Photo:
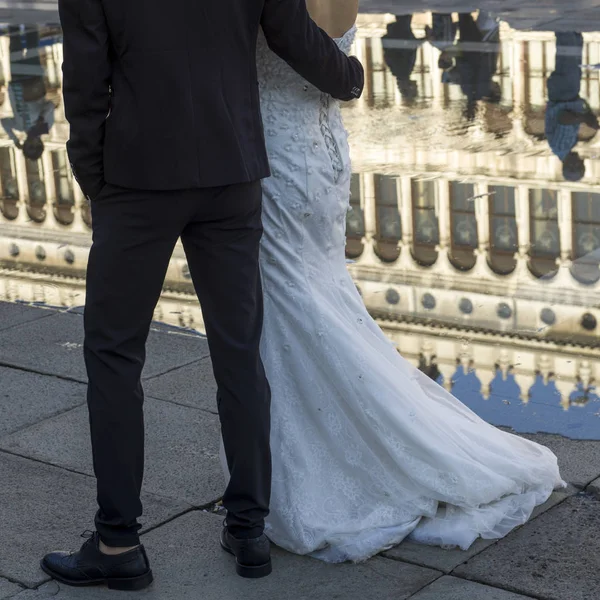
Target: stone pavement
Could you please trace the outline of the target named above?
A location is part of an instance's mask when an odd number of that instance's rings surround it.
[[[600,597],[600,441],[574,441],[554,436],[528,436],[550,446],[558,454],[564,477],[573,485],[536,511],[535,519],[500,542],[479,541],[469,552],[432,548],[405,543],[362,565],[330,565],[275,550],[273,576],[256,582],[236,577],[231,559],[218,549],[218,536],[221,520],[214,507],[224,487],[219,465],[215,389],[206,342],[200,335],[156,324],[150,336],[144,380],[147,397],[147,473],[144,492],[145,508],[143,539],[150,553],[156,577],[155,584],[139,596],[168,600],[292,599],[297,600],[383,600],[516,600],[533,597],[546,600],[591,600]],[[92,474],[85,408],[85,372],[81,354],[82,312],[0,303],[0,600],[11,598],[18,600],[132,598],[139,595],[97,589],[77,590],[53,583],[38,567],[39,558],[48,550],[79,545],[78,533],[93,526],[95,486]]]

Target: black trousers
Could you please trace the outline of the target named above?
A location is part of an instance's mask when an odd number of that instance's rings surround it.
[[[583,53],[584,41],[581,33],[571,32],[556,32],[556,50],[555,69],[549,78],[547,86],[549,101],[557,103],[575,101],[580,97],[581,88]]]
[[[43,91],[45,87],[45,71],[41,63],[40,48],[40,40],[38,28],[27,29],[24,35],[24,40],[22,39],[21,32],[19,27],[11,26],[9,29],[10,40],[9,47],[11,58],[11,85],[19,83],[23,84],[36,85]],[[24,51],[28,51],[26,56]]]
[[[271,482],[270,425],[270,391],[259,352],[263,313],[263,304],[259,265],[259,244],[262,233],[261,215],[262,197],[260,182],[218,188],[168,192],[141,192],[107,185],[92,203],[93,242],[88,263],[84,353],[89,378],[88,399],[94,466],[97,482],[99,507],[95,524],[102,540],[109,546],[124,547],[138,544],[142,507],[140,499],[144,466],[144,435],[142,373],[150,325],[176,241],[181,237],[193,282],[202,308],[218,391],[218,408],[231,479],[223,498],[231,531],[240,538],[261,535],[269,506]]]

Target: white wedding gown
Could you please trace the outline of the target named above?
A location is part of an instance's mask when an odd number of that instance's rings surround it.
[[[548,449],[490,426],[399,355],[368,313],[345,265],[345,224],[349,205],[350,161],[346,135],[338,104],[305,82],[269,50],[261,38],[258,55],[261,102],[272,177],[264,182],[264,238],[262,246],[262,272],[264,280],[265,318],[262,353],[272,390],[272,435],[273,469],[272,502],[266,532],[273,542],[287,550],[333,562],[363,560],[408,538],[424,543],[467,548],[479,537],[500,538],[529,518],[535,506],[545,502],[555,488],[563,485],[555,457]],[[350,50],[355,29],[337,41],[345,52]]]

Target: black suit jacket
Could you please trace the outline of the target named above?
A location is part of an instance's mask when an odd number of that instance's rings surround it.
[[[68,151],[75,176],[87,197],[94,198],[107,183],[134,189],[165,190],[213,187],[257,180],[269,175],[259,104],[255,49],[260,25],[271,49],[320,90],[344,101],[360,96],[364,81],[363,68],[355,58],[348,58],[309,17],[304,0],[58,0],[64,38],[63,83],[66,115],[71,127]]]

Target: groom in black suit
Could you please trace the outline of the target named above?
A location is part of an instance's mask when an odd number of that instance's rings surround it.
[[[150,324],[174,246],[181,237],[203,313],[218,389],[218,405],[231,479],[223,499],[228,515],[220,543],[235,556],[239,575],[258,578],[271,572],[269,545],[262,528],[269,509],[271,480],[270,433],[270,391],[259,353],[263,309],[258,257],[261,234],[261,179],[270,176],[261,121],[255,59],[258,30],[261,25],[270,47],[308,81],[337,99],[350,100],[361,95],[364,77],[359,61],[345,56],[331,39],[312,22],[302,0],[58,0],[64,33],[64,93],[66,114],[72,128],[68,150],[75,176],[92,207],[93,241],[88,264],[84,354],[89,378],[88,397],[94,466],[98,487],[97,530],[76,554],[51,553],[42,560],[42,568],[59,581],[73,585],[107,584],[116,589],[141,589],[153,581],[148,559],[138,537],[144,457],[143,394],[140,380]]]

